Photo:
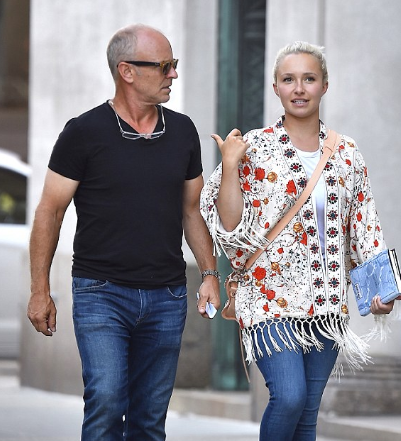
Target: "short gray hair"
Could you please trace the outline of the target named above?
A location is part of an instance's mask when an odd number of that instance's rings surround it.
[[[121,29],[116,32],[111,39],[107,47],[107,58],[109,67],[114,80],[116,80],[118,75],[118,71],[117,67],[120,62],[131,58],[135,56],[138,32],[148,27],[141,24],[134,24]]]
[[[305,53],[313,56],[319,61],[323,76],[323,83],[326,83],[328,80],[328,74],[327,65],[324,53],[323,54],[324,47],[315,45],[307,42],[301,41],[296,41],[293,43],[289,44],[278,51],[274,64],[273,69],[273,78],[274,84],[277,84],[277,73],[280,62],[288,55],[293,54]]]

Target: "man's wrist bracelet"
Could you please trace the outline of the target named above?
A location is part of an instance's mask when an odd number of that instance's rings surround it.
[[[209,275],[216,277],[220,282],[220,275],[218,271],[210,269],[208,269],[201,272],[202,282],[204,278],[205,277]]]

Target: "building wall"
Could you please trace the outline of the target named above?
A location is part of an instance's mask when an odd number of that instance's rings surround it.
[[[180,59],[178,70],[179,78],[174,81],[171,98],[166,106],[190,116],[199,130],[203,148],[206,152],[212,149],[210,134],[214,131],[216,24],[216,0],[199,1],[193,0],[157,0],[123,2],[116,0],[77,0],[63,1],[31,0],[29,130],[29,161],[34,168],[29,190],[30,222],[40,197],[48,161],[54,142],[68,120],[114,96],[114,84],[107,65],[106,50],[109,39],[117,29],[135,22],[151,25],[161,30],[170,39],[175,57]],[[73,235],[76,221],[73,206],[69,206],[63,226],[51,274],[52,290],[58,306],[58,332],[50,339],[38,334],[24,317],[22,321],[21,382],[30,386],[70,393],[81,393],[80,367],[72,328],[70,276]],[[176,385],[202,387],[208,386],[210,371],[210,323],[197,315],[195,295],[200,278],[191,254],[185,245],[185,254],[188,265],[189,311]],[[206,153],[204,157],[205,177],[209,175],[214,165],[213,156]]]

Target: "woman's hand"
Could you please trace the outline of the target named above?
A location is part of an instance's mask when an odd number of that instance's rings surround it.
[[[372,300],[372,302],[370,308],[372,314],[389,314],[392,310],[393,309],[395,300],[392,301],[388,303],[382,303],[379,295],[376,295]],[[401,296],[400,296],[395,299],[400,300],[401,300]]]
[[[248,148],[249,148],[249,144],[244,141],[240,130],[235,128],[228,134],[224,141],[222,139],[219,135],[215,134],[210,135],[216,142],[220,150],[222,156],[222,160],[223,164],[230,164],[236,167]]]
[[[238,171],[239,162],[244,155],[249,145],[243,139],[241,132],[237,129],[233,129],[227,136],[224,142],[219,135],[213,134],[212,137],[216,142],[222,154],[222,175],[219,193],[216,203],[221,222],[226,231],[233,231],[240,222],[243,208],[243,200]]]

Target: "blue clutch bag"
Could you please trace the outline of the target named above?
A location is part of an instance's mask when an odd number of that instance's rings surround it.
[[[370,312],[370,307],[372,299],[376,294],[380,295],[382,303],[388,303],[400,295],[401,283],[400,271],[396,254],[394,249],[390,250],[386,249],[381,252],[350,271],[350,276],[353,289],[356,299],[359,311],[362,316],[367,316]]]

